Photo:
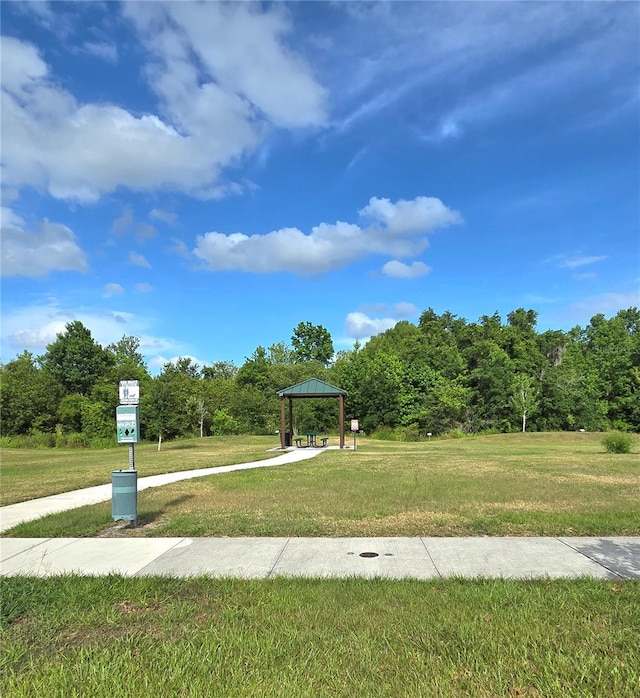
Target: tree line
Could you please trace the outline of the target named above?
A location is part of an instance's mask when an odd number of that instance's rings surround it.
[[[290,343],[280,342],[267,348],[259,345],[240,367],[226,360],[202,366],[185,357],[165,364],[158,376],[151,376],[142,356],[138,337],[127,336],[103,348],[80,321],[70,322],[40,357],[26,351],[0,368],[0,400],[3,436],[77,434],[83,443],[115,441],[115,414],[120,379],[140,381],[140,414],[142,438],[162,440],[195,435],[272,434],[280,427],[278,391],[314,376],[346,390],[346,419],[357,418],[364,432],[416,440],[428,434],[568,430],[640,430],[640,312],[636,307],[622,310],[609,320],[599,313],[583,329],[536,331],[537,312],[520,308],[508,314],[505,323],[497,312],[471,323],[448,312],[439,315],[431,309],[424,310],[417,325],[404,321],[362,345],[356,341],[352,349],[335,353],[331,336],[324,327],[302,321],[293,331]],[[295,402],[295,428],[334,432],[338,429],[338,401],[314,399]]]

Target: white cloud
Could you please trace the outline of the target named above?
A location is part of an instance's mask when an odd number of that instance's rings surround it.
[[[326,94],[302,59],[285,46],[284,39],[291,27],[285,10],[275,6],[264,11],[245,3],[128,3],[123,12],[132,21],[152,59],[144,73],[158,97],[157,113],[135,115],[116,104],[82,103],[56,81],[33,45],[11,37],[2,37],[2,64],[3,186],[18,188],[30,186],[48,192],[52,197],[91,204],[121,186],[138,191],[173,190],[205,198],[225,196],[240,186],[224,180],[224,169],[254,150],[271,127],[298,128],[323,124]],[[108,57],[113,55],[104,44],[93,44],[91,50]]]
[[[170,252],[176,255],[185,259],[190,259],[190,253],[188,248],[186,244],[181,239],[174,238],[171,246],[169,249]]]
[[[615,315],[618,311],[634,307],[640,307],[640,288],[632,291],[622,293],[610,292],[590,297],[575,303],[570,306],[569,311],[572,316],[589,319],[595,315],[600,313],[610,317]]]
[[[2,358],[5,362],[26,349],[37,354],[44,352],[47,345],[54,341],[57,334],[65,331],[66,324],[77,319],[92,332],[93,339],[104,347],[119,340],[123,334],[135,336],[140,339],[140,350],[148,360],[158,355],[178,355],[185,349],[181,342],[165,337],[157,337],[149,334],[149,325],[151,321],[149,317],[141,317],[129,312],[115,309],[79,308],[72,309],[61,306],[57,299],[49,303],[30,305],[14,309],[3,314],[2,331]]]
[[[368,205],[359,211],[360,215],[385,225],[388,232],[394,235],[407,235],[428,232],[437,228],[463,222],[459,212],[447,208],[440,199],[432,197],[418,197],[410,201],[400,199],[393,204],[388,198],[371,197]]]
[[[112,232],[117,235],[119,235],[123,233],[129,228],[133,225],[134,221],[133,212],[131,207],[126,207],[123,212],[114,222],[112,226]]]
[[[395,319],[410,317],[418,314],[418,309],[414,304],[407,302],[400,302],[395,304],[379,303],[381,304],[368,304],[360,308],[360,311],[367,314],[383,315],[387,315]]]
[[[159,220],[163,222],[168,225],[173,225],[176,221],[176,214],[160,209],[154,209],[150,211],[149,215],[151,218]]]
[[[0,252],[2,263],[2,276],[16,276],[39,277],[44,276],[54,271],[87,271],[88,267],[85,254],[79,246],[72,230],[60,223],[53,223],[45,220],[40,223],[38,232],[26,231],[23,219],[10,209],[2,207],[0,214],[2,243]]]
[[[394,305],[392,311],[393,317],[400,318],[410,317],[418,313],[418,308],[414,304],[406,302],[401,302]]]
[[[136,237],[138,241],[143,242],[147,239],[155,237],[157,235],[157,231],[153,225],[146,223],[139,223],[136,228]]]
[[[419,197],[412,201],[400,200],[394,204],[390,200],[372,197],[368,205],[359,212],[372,223],[365,227],[338,221],[334,224],[322,223],[314,227],[308,235],[296,228],[286,228],[261,235],[248,235],[241,233],[225,234],[217,232],[210,232],[198,237],[194,253],[212,270],[238,270],[261,273],[271,273],[287,271],[303,274],[315,274],[337,269],[370,254],[388,254],[403,257],[420,254],[428,244],[425,233],[462,220],[459,213],[449,209],[437,198]]]
[[[153,288],[151,284],[145,282],[141,282],[136,284],[135,287],[136,290],[141,293],[145,293],[150,292]]]
[[[104,286],[105,294],[108,296],[123,294],[124,293],[124,289],[120,284],[116,283],[109,283]]]
[[[606,256],[579,256],[561,260],[559,263],[559,267],[566,268],[575,268],[593,264],[606,259]]]
[[[413,278],[427,274],[431,270],[428,266],[422,262],[416,261],[409,265],[408,265],[396,260],[393,260],[388,262],[383,266],[382,271],[385,275],[396,278]]]
[[[130,262],[136,265],[148,268],[151,268],[151,264],[148,261],[144,256],[140,254],[135,252],[131,252],[129,256]]]
[[[353,312],[348,314],[345,320],[345,331],[348,337],[355,339],[364,339],[381,333],[393,327],[397,324],[398,320],[391,318],[384,318],[374,319],[361,312]]]
[[[82,44],[81,51],[89,55],[94,56],[113,64],[117,63],[118,57],[118,53],[116,45],[110,42],[103,41],[101,42],[86,42]]]
[[[289,128],[322,124],[325,118],[324,108],[325,92],[315,80],[310,69],[301,58],[286,48],[284,38],[292,27],[286,11],[276,6],[262,12],[255,4],[185,3],[152,4],[128,3],[124,11],[134,22],[159,62],[152,84],[184,120],[198,119],[198,113],[188,113],[207,92],[197,87],[212,88],[214,79],[224,95],[238,97],[258,110],[277,126]],[[187,59],[189,50],[195,53],[201,65],[202,74],[197,77],[195,64]],[[185,96],[190,98],[187,104],[182,100]]]
[[[331,32],[335,44],[326,49],[327,61],[341,43],[348,47],[348,60],[337,61],[329,85],[349,84],[349,90],[334,90],[336,98],[334,128],[339,132],[359,126],[363,120],[380,117],[391,110],[407,112],[416,131],[428,140],[438,142],[454,139],[480,123],[494,122],[506,115],[548,109],[550,95],[566,95],[592,84],[604,95],[612,75],[625,75],[629,97],[637,104],[634,55],[637,42],[637,18],[629,3],[619,3],[603,12],[597,3],[570,5],[563,3],[425,3],[385,3],[382,17],[379,3],[362,4],[362,11],[352,12],[354,3],[339,4],[350,17]],[[597,105],[610,111],[612,102],[605,97]],[[420,95],[429,95],[429,102],[420,102]]]

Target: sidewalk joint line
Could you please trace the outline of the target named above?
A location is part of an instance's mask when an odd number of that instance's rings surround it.
[[[442,579],[443,577],[434,560],[427,546],[423,537],[420,537],[421,542],[433,566],[437,573],[439,578]]]
[[[282,549],[278,555],[271,569],[268,573],[266,577],[268,580],[272,576],[278,564],[290,542],[290,538],[287,538],[286,542]]]
[[[602,562],[594,558],[580,550],[576,548],[572,545],[558,537],[555,539],[576,552],[587,559],[593,562],[600,567],[615,575],[619,579],[626,579],[628,578],[612,569]]]

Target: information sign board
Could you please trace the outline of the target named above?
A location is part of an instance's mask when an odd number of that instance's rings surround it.
[[[121,406],[116,408],[117,443],[137,443],[139,434],[139,415],[137,406]]]
[[[124,380],[119,382],[119,400],[121,405],[139,405],[139,381],[135,380]]]
[[[359,421],[356,419],[352,419],[351,422],[351,431],[356,432],[359,430]]]

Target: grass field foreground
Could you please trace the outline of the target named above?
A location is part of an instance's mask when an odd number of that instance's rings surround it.
[[[120,445],[110,449],[2,449],[0,461],[0,506],[91,486],[110,483],[111,471],[128,468],[128,446]],[[278,445],[276,438],[268,436],[230,437],[221,436],[165,442],[159,452],[155,443],[137,443],[134,448],[136,468],[140,477],[180,471],[257,461],[274,456],[267,450]]]
[[[8,535],[27,537],[114,535],[141,536],[329,536],[596,535],[640,535],[640,470],[636,454],[606,454],[599,434],[561,433],[557,434],[511,434],[415,443],[402,443],[360,439],[357,451],[326,450],[311,460],[270,468],[243,471],[185,481],[139,493],[139,527],[114,530],[109,502],[48,517],[13,528]],[[184,453],[204,453],[205,447],[196,442],[192,449],[184,448]],[[176,460],[182,453],[178,450],[161,455]]]
[[[1,580],[3,607],[0,693],[7,697],[80,695],[101,698],[116,696],[219,696],[230,697],[309,696],[464,696],[485,698],[489,696],[551,697],[594,696],[637,697],[640,693],[640,588],[639,582],[461,580],[419,581],[278,579],[262,581],[146,578],[83,578],[70,576],[45,579],[9,578]]]

